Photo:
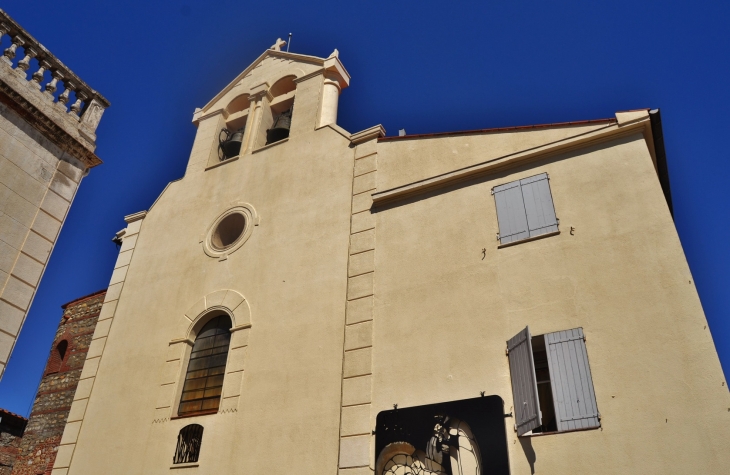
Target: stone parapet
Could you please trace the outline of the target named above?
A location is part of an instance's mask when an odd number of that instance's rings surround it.
[[[83,81],[31,35],[4,12],[0,9],[0,37],[9,36],[13,42],[5,49],[0,60],[0,100],[17,113],[63,150],[85,163],[88,168],[102,163],[94,153],[96,137],[95,132],[104,111],[110,105],[109,101]]]

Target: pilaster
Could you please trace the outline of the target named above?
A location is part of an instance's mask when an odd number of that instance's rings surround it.
[[[244,153],[250,153],[266,144],[266,132],[273,124],[273,115],[271,111],[270,104],[272,97],[269,91],[270,86],[267,81],[252,88],[249,96],[250,106],[249,119],[247,123],[247,142],[245,145],[246,148]]]
[[[370,210],[372,203],[371,195],[376,187],[377,159],[377,138],[385,133],[381,126],[353,135],[354,152],[351,225],[348,265],[348,280],[343,355],[342,388],[338,473],[342,475],[370,475],[374,469],[372,465],[374,446],[372,431],[374,417],[371,412],[372,392],[372,358],[373,306],[375,279],[375,245],[376,233],[374,217]]]
[[[93,391],[95,379],[102,359],[108,336],[112,328],[116,312],[117,304],[122,292],[128,269],[132,259],[137,240],[146,213],[145,211],[124,217],[128,224],[126,228],[118,234],[122,239],[122,243],[116,264],[110,280],[106,295],[89,348],[69,414],[53,468],[52,475],[65,475],[69,473],[78,437],[83,429],[83,422],[87,406]]]

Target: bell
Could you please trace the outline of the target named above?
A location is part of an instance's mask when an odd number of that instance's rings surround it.
[[[224,160],[236,156],[240,153],[245,127],[243,127],[233,132],[232,132],[227,129],[222,129],[219,138],[219,159]]]
[[[291,123],[292,109],[289,109],[281,114],[277,117],[272,128],[267,130],[267,145],[287,138],[289,134]]]

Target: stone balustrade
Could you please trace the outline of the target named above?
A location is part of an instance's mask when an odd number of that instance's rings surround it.
[[[16,73],[43,94],[46,99],[53,103],[56,108],[79,122],[81,127],[86,130],[87,134],[93,135],[104,111],[110,105],[107,99],[89,86],[2,10],[0,10],[0,43],[7,35],[12,41],[4,50],[0,59]],[[35,59],[38,68],[31,73],[31,63]],[[75,99],[71,101],[71,92]],[[55,94],[59,90],[63,91],[59,94]],[[20,59],[15,61],[16,56]]]

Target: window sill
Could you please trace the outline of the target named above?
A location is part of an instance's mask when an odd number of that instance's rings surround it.
[[[548,233],[512,242],[505,244],[498,245],[498,249],[500,249],[508,247],[519,244],[537,240],[553,236],[560,234],[560,230]]]
[[[174,464],[170,467],[171,471],[173,469],[180,469],[198,467],[200,463],[196,462],[191,462],[193,463],[186,463]]]
[[[288,137],[286,138],[270,144],[265,145],[259,148],[252,151],[253,154],[257,153],[264,150],[275,146],[286,142],[290,139]]]
[[[194,417],[214,414],[218,413],[218,409],[215,410],[203,411],[181,415],[179,415],[170,417],[170,420],[172,420],[188,418]]]
[[[554,435],[561,434],[576,432],[581,432],[595,430],[602,428],[600,425],[594,427],[575,429],[566,430],[562,431],[558,431],[544,432],[532,434],[532,433],[528,434],[524,434],[520,437],[534,437]]]
[[[239,155],[220,161],[213,165],[209,166],[205,168],[205,171],[216,168],[225,164],[238,160],[240,157],[240,155]]]

